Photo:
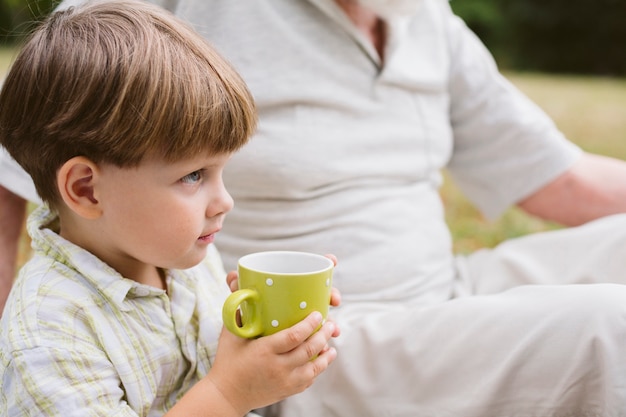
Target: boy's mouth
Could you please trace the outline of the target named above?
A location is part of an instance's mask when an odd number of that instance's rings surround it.
[[[219,231],[219,229],[203,235],[201,235],[198,239],[199,241],[204,242],[212,243],[214,241],[215,237],[215,236]]]
[[[198,240],[203,242],[212,243],[214,239],[215,234],[207,234],[209,235],[204,235],[199,237]]]

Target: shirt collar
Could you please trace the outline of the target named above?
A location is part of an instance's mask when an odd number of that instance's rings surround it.
[[[336,2],[335,0],[307,0],[320,9],[326,15],[337,23],[357,42],[360,47],[376,65],[381,66],[383,62],[371,41],[359,30]],[[408,37],[407,33],[413,19],[412,17],[400,17],[386,21],[387,29],[387,39],[385,49],[385,60],[388,61],[402,42]]]
[[[122,311],[128,311],[131,307],[126,299],[148,296],[158,296],[164,294],[164,290],[138,283],[121,275],[110,266],[88,251],[61,237],[58,233],[58,215],[44,205],[36,208],[30,216],[28,222],[28,231],[31,237],[33,248],[37,251],[75,271],[91,286]]]

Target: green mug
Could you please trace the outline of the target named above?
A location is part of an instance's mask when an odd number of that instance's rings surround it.
[[[292,326],[302,320],[313,311],[320,311],[325,321],[329,310],[334,263],[324,256],[305,252],[283,251],[270,251],[250,254],[238,259],[238,281],[239,289],[228,296],[223,307],[223,321],[226,328],[232,333],[244,338],[253,338],[272,334]],[[237,322],[237,314],[240,310],[241,326]]]

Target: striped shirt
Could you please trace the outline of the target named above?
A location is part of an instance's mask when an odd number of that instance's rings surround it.
[[[162,416],[196,382],[208,372],[215,354],[221,327],[221,307],[229,291],[225,283],[222,265],[216,250],[211,246],[206,261],[191,269],[167,271],[167,291],[144,285],[123,277],[89,252],[65,240],[53,231],[58,218],[44,207],[34,210],[27,224],[35,252],[33,257],[23,268],[15,283],[0,322],[0,416]]]

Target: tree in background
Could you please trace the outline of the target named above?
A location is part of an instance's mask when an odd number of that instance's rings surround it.
[[[550,72],[613,75],[626,75],[626,1],[622,0],[451,0],[451,5],[456,13],[461,16],[485,43],[492,52],[501,66],[508,68]]]
[[[463,18],[468,25],[485,43],[494,54],[500,55],[497,50],[504,42],[501,41],[502,36],[507,34],[507,25],[504,19],[504,15],[502,11],[501,0],[451,0],[450,3],[455,13]]]
[[[504,19],[510,22],[512,33],[515,37],[516,58],[514,65],[518,68],[538,69],[543,71],[589,73],[608,75],[626,75],[626,1],[619,0],[501,0],[504,4]]]
[[[48,15],[51,10],[61,1],[59,0],[0,0],[0,45],[11,45],[20,41],[24,35],[28,33],[36,22]]]

